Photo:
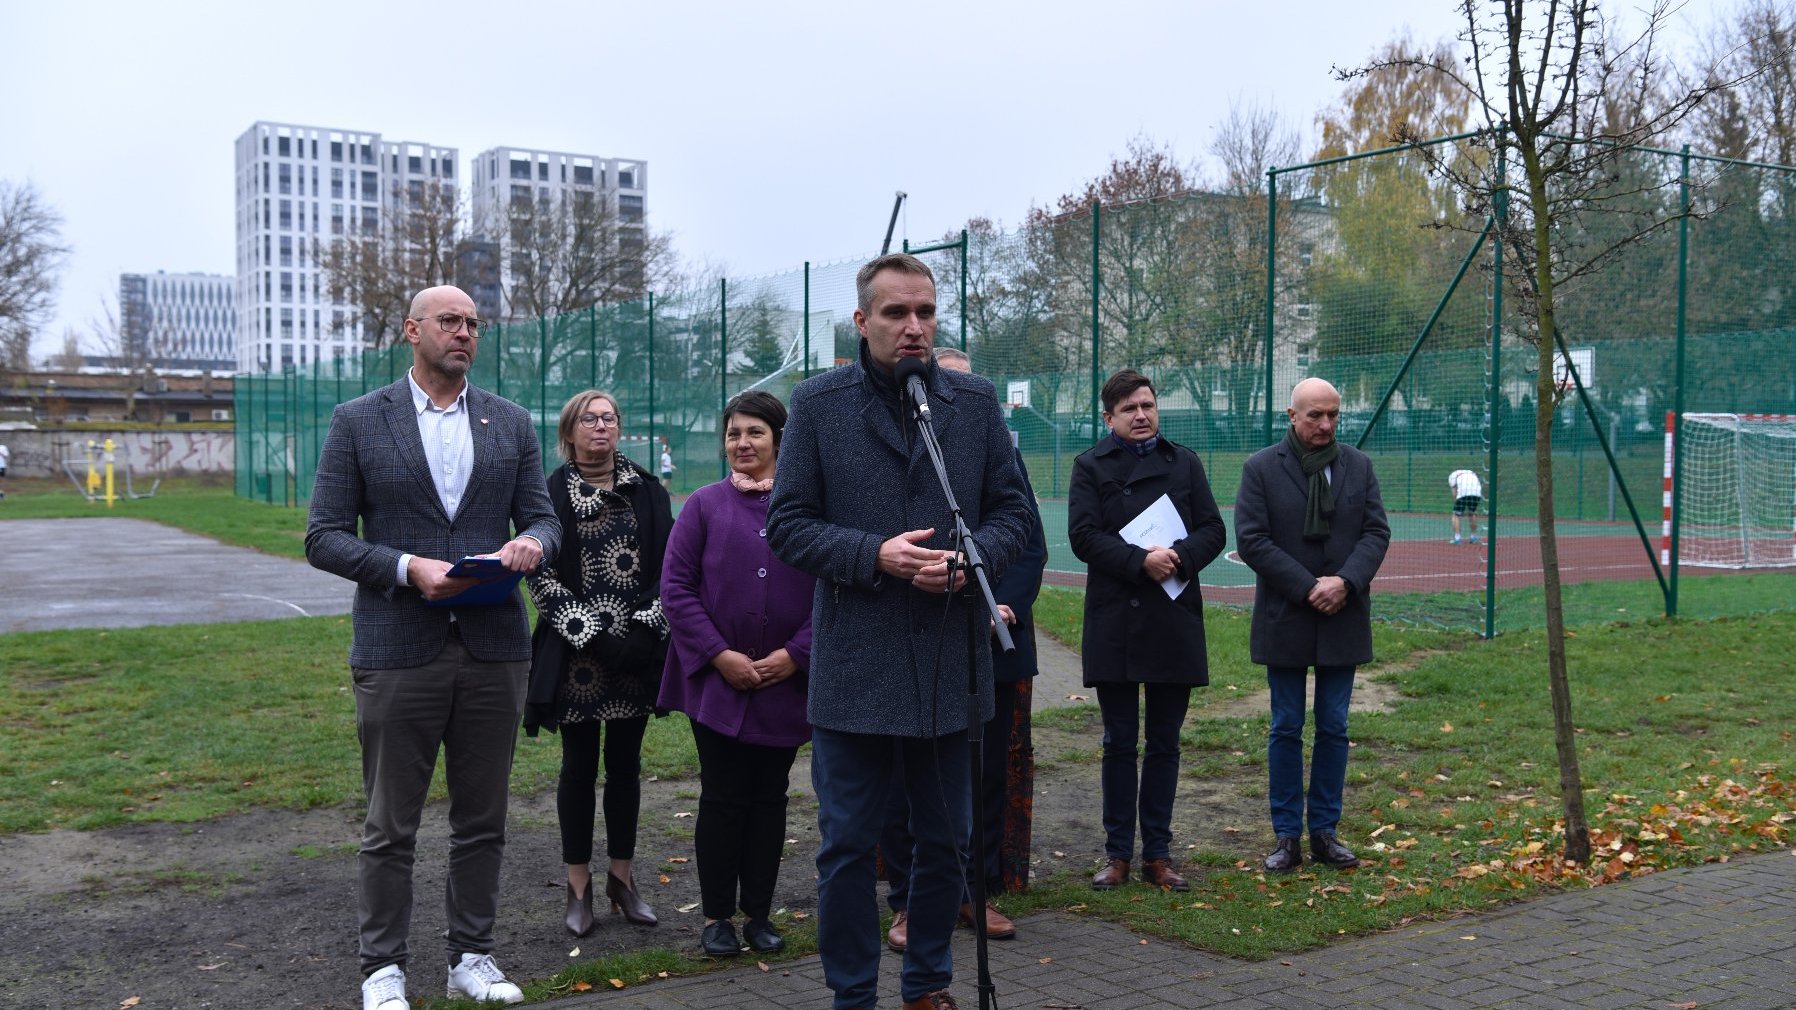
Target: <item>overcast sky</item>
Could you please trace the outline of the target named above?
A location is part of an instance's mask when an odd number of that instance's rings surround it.
[[[497,144],[647,160],[649,225],[672,233],[680,255],[747,277],[877,252],[896,189],[910,193],[899,235],[926,241],[981,215],[1011,223],[1096,175],[1138,134],[1172,146],[1182,158],[1201,157],[1233,100],[1271,105],[1312,137],[1314,115],[1340,93],[1330,67],[1353,64],[1405,27],[1421,42],[1454,35],[1454,0],[1133,0],[997,2],[574,2],[389,4],[374,0],[6,3],[0,22],[0,179],[32,182],[62,214],[72,255],[62,281],[59,319],[37,344],[38,354],[58,349],[64,326],[86,328],[125,272],[234,272],[233,140],[257,120],[379,132],[385,138],[458,147],[464,186],[471,156]]]

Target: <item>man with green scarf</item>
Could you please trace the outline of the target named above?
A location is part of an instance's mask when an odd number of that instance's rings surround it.
[[[1290,872],[1302,864],[1299,839],[1307,822],[1312,860],[1341,869],[1357,865],[1357,857],[1337,836],[1346,776],[1348,712],[1356,666],[1371,661],[1370,585],[1388,549],[1390,534],[1371,462],[1366,455],[1335,440],[1342,398],[1330,382],[1310,377],[1295,385],[1287,413],[1292,423],[1284,438],[1246,461],[1234,511],[1238,555],[1257,575],[1250,639],[1251,660],[1267,667],[1272,717],[1268,740],[1269,797],[1276,847],[1263,863],[1268,872]],[[1315,670],[1315,735],[1306,801],[1301,748],[1308,670]]]

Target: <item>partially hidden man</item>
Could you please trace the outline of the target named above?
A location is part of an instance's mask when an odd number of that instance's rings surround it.
[[[1246,460],[1234,510],[1239,557],[1256,573],[1256,592],[1250,631],[1250,660],[1267,668],[1271,711],[1268,745],[1269,800],[1276,845],[1263,864],[1269,872],[1291,872],[1301,864],[1300,838],[1307,823],[1312,860],[1338,868],[1357,866],[1357,856],[1338,839],[1349,747],[1348,714],[1356,666],[1372,660],[1370,585],[1387,551],[1390,533],[1371,461],[1365,454],[1336,440],[1342,398],[1330,382],[1308,377],[1293,388],[1286,437]],[[1315,675],[1315,725],[1309,788],[1305,796],[1301,739],[1305,718],[1306,677],[1312,667]]]
[[[894,760],[901,762],[916,837],[901,991],[906,1010],[953,1008],[950,942],[965,885],[956,858],[968,830],[967,628],[973,624],[981,721],[993,715],[989,619],[982,604],[956,594],[966,575],[948,572],[950,514],[894,370],[901,356],[929,362],[936,329],[935,283],[927,265],[906,254],[873,259],[858,274],[855,322],[862,336],[857,361],[801,383],[794,391],[767,519],[769,540],[780,559],[816,577],[808,713],[813,728],[812,780],[819,802],[819,951],[836,1010],[875,1007],[881,946],[874,860]],[[1031,524],[1030,504],[993,387],[986,379],[927,365],[928,396],[954,494],[994,579],[1022,552]]]
[[[428,606],[472,587],[476,580],[446,576],[462,556],[495,554],[509,571],[526,574],[554,556],[562,533],[549,501],[537,433],[523,408],[467,382],[483,326],[467,293],[445,285],[417,294],[403,326],[414,360],[405,378],[335,408],[318,464],[305,543],[312,565],[356,582],[350,661],[367,809],[358,861],[363,1010],[405,1010],[415,839],[439,750],[444,753],[449,802],[450,848],[445,896],[448,995],[504,1003],[521,1002],[523,993],[498,968],[492,956],[512,759],[531,653],[528,620],[518,591],[490,605]]]

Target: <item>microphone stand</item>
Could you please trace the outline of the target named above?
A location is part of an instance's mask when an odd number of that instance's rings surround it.
[[[978,636],[982,630],[971,612],[966,623],[967,675],[967,724],[970,770],[972,849],[973,872],[971,901],[976,944],[976,980],[980,1010],[995,1010],[995,988],[991,980],[986,925],[984,779],[984,739],[977,678]],[[989,573],[955,497],[931,421],[911,402],[911,410],[953,519],[952,537],[965,561],[950,560],[948,569],[949,587],[960,568],[972,573],[962,593],[972,601],[975,584],[1002,652],[1014,652],[1015,644],[999,613],[990,582]]]

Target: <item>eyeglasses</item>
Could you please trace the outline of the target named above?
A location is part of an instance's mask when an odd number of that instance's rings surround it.
[[[618,415],[613,413],[595,414],[581,414],[577,419],[580,426],[587,429],[602,427],[615,428],[619,421]]]
[[[412,317],[416,320],[421,321],[428,318],[434,318],[440,328],[446,333],[453,334],[461,331],[465,325],[470,336],[478,336],[482,327],[489,325],[487,322],[471,316],[451,312],[439,314],[433,317]]]

